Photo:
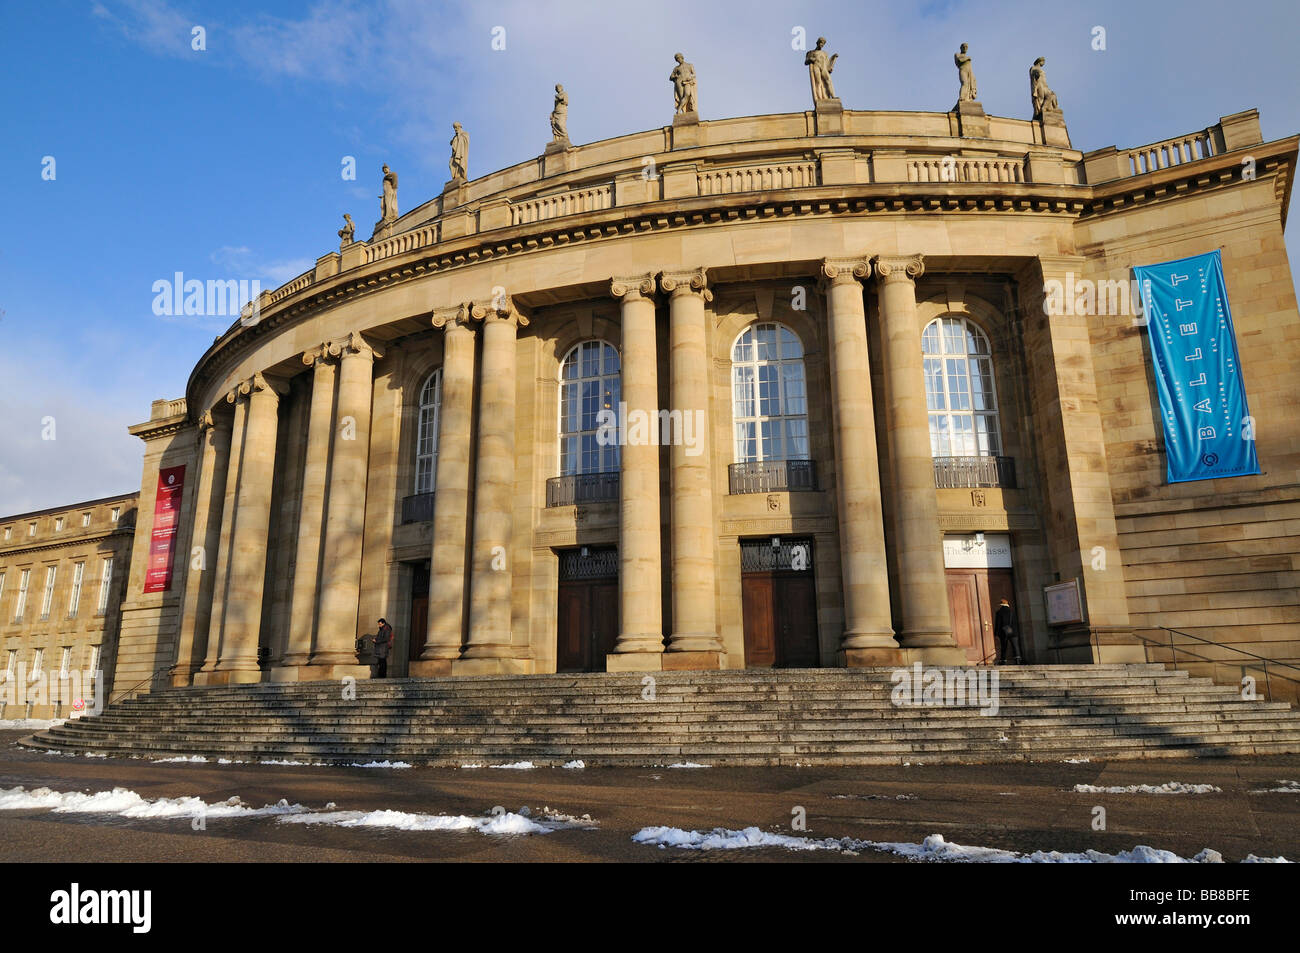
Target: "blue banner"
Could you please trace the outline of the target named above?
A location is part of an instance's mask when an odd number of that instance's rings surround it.
[[[1217,251],[1155,265],[1134,267],[1144,308],[1164,426],[1169,483],[1259,474],[1253,421],[1250,417],[1219,252]]]

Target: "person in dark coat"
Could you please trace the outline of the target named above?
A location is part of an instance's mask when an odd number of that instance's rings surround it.
[[[1007,599],[1003,597],[995,614],[994,627],[995,638],[999,644],[999,661],[1005,663],[1014,660],[1018,665],[1021,661],[1021,655],[1016,626],[1015,614]]]
[[[373,654],[376,660],[374,678],[386,678],[388,659],[393,643],[393,628],[381,617],[379,621],[379,628],[374,640]]]

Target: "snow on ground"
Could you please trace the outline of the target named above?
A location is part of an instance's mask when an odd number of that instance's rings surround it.
[[[1278,787],[1251,790],[1249,793],[1255,794],[1260,793],[1285,793],[1300,794],[1300,781],[1280,779],[1277,781]]]
[[[916,861],[970,863],[1223,863],[1222,855],[1208,848],[1189,859],[1167,851],[1139,845],[1128,851],[1112,854],[1091,850],[1080,853],[1041,851],[1025,854],[1005,850],[950,843],[940,834],[929,835],[921,843],[877,842],[847,838],[808,838],[763,831],[755,826],[738,831],[718,828],[708,832],[690,831],[667,827],[646,827],[632,836],[634,842],[664,848],[671,847],[698,850],[726,850],[765,847],[776,847],[793,850],[827,850],[855,854],[865,850],[884,851]],[[1288,862],[1283,858],[1258,858],[1251,854],[1245,862]]]
[[[9,789],[0,789],[0,810],[19,810],[42,809],[57,813],[108,814],[131,818],[156,818],[203,815],[207,817],[250,817],[268,815],[285,815],[309,810],[300,804],[291,805],[283,799],[275,805],[254,808],[244,805],[238,797],[215,803],[207,803],[196,797],[145,799],[135,792],[124,788],[90,794],[79,792],[57,792],[45,787],[36,788],[29,791],[21,786]]]
[[[369,811],[336,811],[287,815],[278,819],[283,823],[316,824],[353,828],[381,828],[412,831],[472,831],[484,834],[545,834],[557,830],[571,828],[593,829],[595,825],[587,814],[579,818],[544,808],[540,819],[534,819],[526,807],[517,812],[505,812],[473,817],[462,815],[435,815],[387,810]]]
[[[495,769],[531,770],[535,768],[535,764],[530,761],[520,761],[507,764],[497,765],[490,766]]]
[[[33,730],[45,730],[65,723],[67,719],[0,719],[0,730],[28,729]]]
[[[301,804],[289,804],[284,798],[276,804],[256,808],[246,805],[236,796],[218,803],[208,803],[197,797],[147,799],[126,788],[94,793],[55,791],[45,787],[28,790],[20,786],[0,790],[0,810],[46,810],[55,813],[99,814],[138,819],[152,819],[202,816],[206,818],[247,818],[272,816],[285,823],[320,824],[343,827],[384,828],[417,831],[446,831],[469,830],[487,834],[534,834],[566,829],[593,829],[597,826],[588,813],[579,817],[543,807],[539,818],[533,818],[526,806],[515,813],[501,811],[478,817],[423,814],[389,810],[363,811],[338,811],[332,801],[321,811],[315,811]]]
[[[668,765],[667,767],[671,769],[701,769],[711,767],[708,765],[702,764],[686,761],[688,762],[680,762]]]
[[[562,768],[567,769],[585,769],[586,766],[583,760],[573,760],[562,765]]]
[[[1083,764],[1090,763],[1091,759],[1086,757],[1084,758],[1071,759],[1067,759],[1062,763],[1075,764]]]
[[[380,768],[403,769],[412,768],[411,764],[400,761],[373,761],[366,763],[352,763],[352,767],[369,768]]]
[[[1222,789],[1216,786],[1207,784],[1188,784],[1181,782],[1168,782],[1160,785],[1135,785],[1107,787],[1083,784],[1076,784],[1072,790],[1077,793],[1131,794],[1135,793],[1146,794],[1192,794],[1221,793]]]
[[[179,756],[161,759],[154,759],[156,763],[208,763],[208,758],[198,755],[191,755],[189,756]]]
[[[837,795],[831,795],[832,799],[850,799],[873,800],[895,800],[899,801],[914,800],[918,797],[913,794],[886,795],[882,794],[841,794]]]

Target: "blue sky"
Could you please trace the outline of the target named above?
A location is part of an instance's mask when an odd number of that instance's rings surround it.
[[[829,36],[838,93],[848,109],[947,110],[957,97],[952,52],[970,42],[981,100],[991,114],[1028,117],[1028,65],[1043,54],[1076,147],[1133,146],[1206,127],[1226,114],[1257,106],[1266,140],[1300,132],[1293,45],[1300,32],[1300,3],[1270,0],[1229,15],[1221,2],[907,3],[678,2],[335,2],[269,4],[111,0],[4,4],[0,72],[5,91],[0,174],[0,514],[71,503],[139,487],[142,445],[125,428],[147,418],[151,399],[183,396],[188,373],[226,320],[154,316],[152,284],[178,271],[198,279],[255,278],[271,288],[300,273],[336,245],[342,212],[351,211],[362,238],[378,216],[379,166],[386,161],[400,174],[400,210],[409,210],[441,191],[453,119],[471,135],[470,174],[474,176],[536,156],[548,140],[552,87],[562,81],[570,97],[569,130],[574,142],[587,142],[667,124],[673,112],[668,74],[680,49],[697,68],[702,119],[808,109],[807,75],[790,43],[794,27]],[[341,178],[342,158],[357,158],[357,181]],[[206,50],[191,49],[195,25],[205,28]],[[1106,28],[1106,50],[1091,48],[1096,25]],[[492,50],[493,27],[505,27],[505,50]],[[46,155],[55,159],[55,179],[41,178]],[[51,416],[56,439],[41,439]]]

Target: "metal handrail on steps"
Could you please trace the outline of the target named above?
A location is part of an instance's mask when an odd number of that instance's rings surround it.
[[[106,706],[112,703],[115,699],[120,700],[124,697],[133,692],[141,686],[152,681],[160,672],[169,671],[175,666],[169,663],[156,669],[143,679],[128,688],[110,695],[106,703]]]
[[[1151,659],[1150,646],[1170,649],[1170,663],[1178,671],[1177,652],[1182,651],[1193,658],[1212,663],[1220,663],[1233,660],[1217,659],[1198,654],[1174,642],[1175,635],[1195,640],[1201,643],[1232,651],[1256,660],[1260,663],[1264,673],[1267,696],[1272,700],[1271,684],[1268,667],[1270,662],[1275,666],[1291,669],[1300,674],[1300,666],[1261,656],[1224,643],[1215,642],[1190,633],[1165,626],[1153,626],[1170,634],[1167,644],[1145,637],[1135,630],[1133,635],[1144,643],[1144,652],[1149,663]],[[1274,671],[1275,676],[1300,685],[1300,678]]]

